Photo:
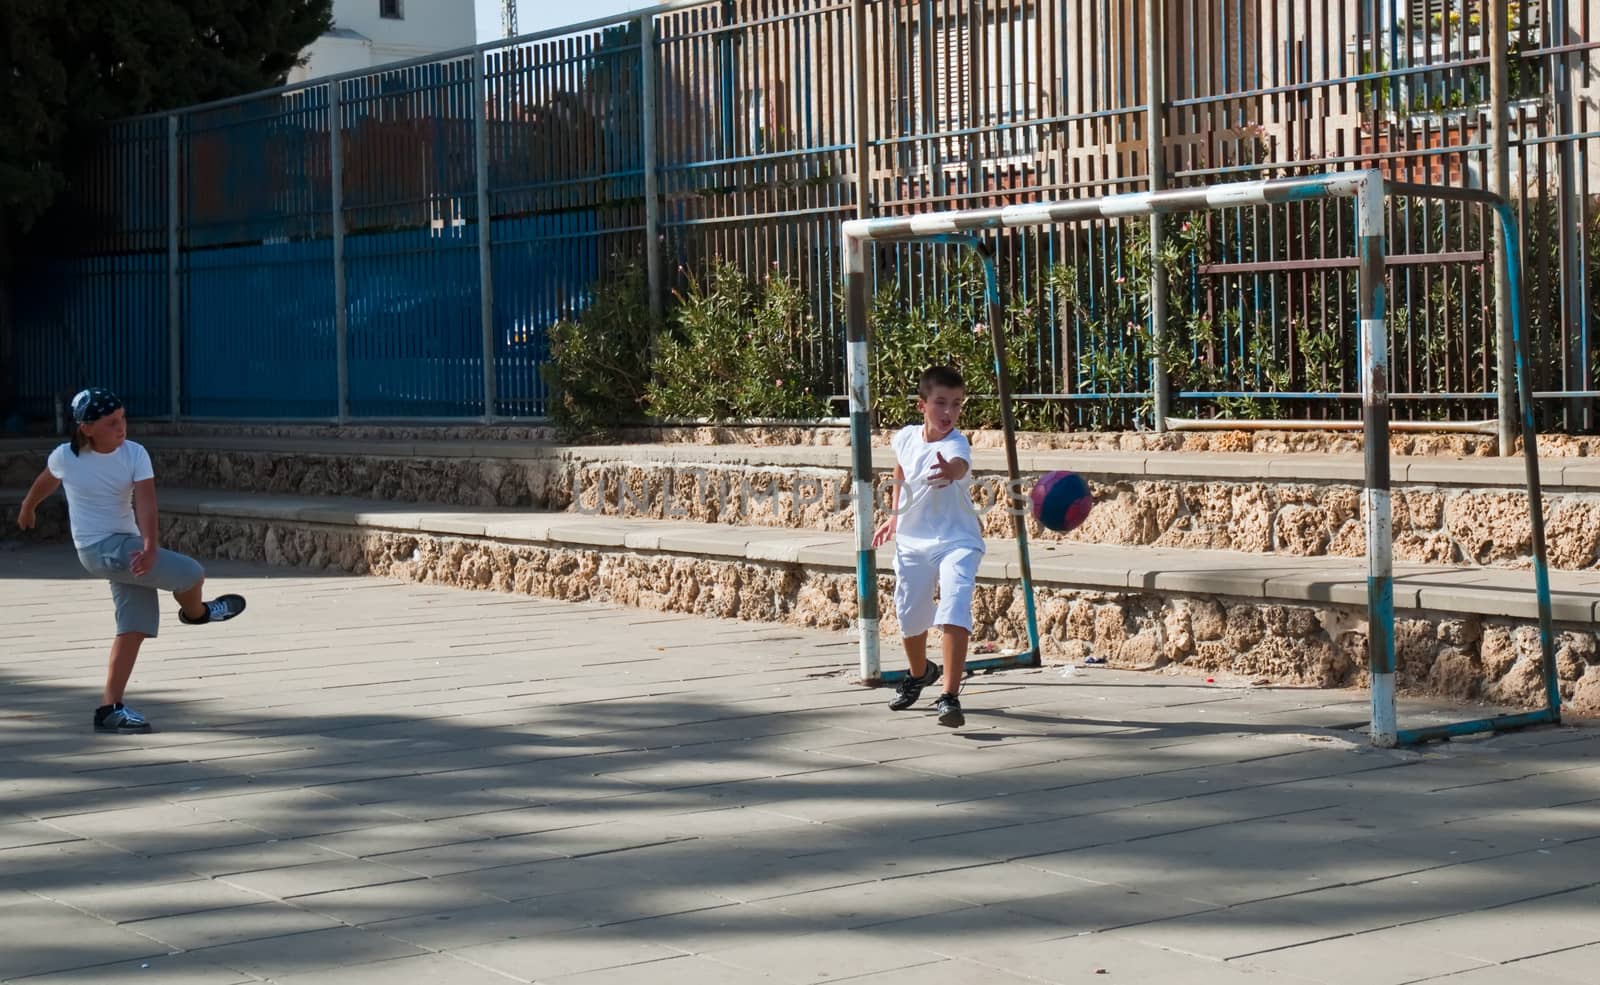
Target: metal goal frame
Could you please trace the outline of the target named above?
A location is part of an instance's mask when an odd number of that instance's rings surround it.
[[[865,684],[895,681],[906,672],[881,670],[876,550],[871,546],[875,523],[876,482],[872,466],[872,408],[869,381],[869,283],[866,260],[873,243],[918,240],[958,244],[974,249],[982,260],[1010,489],[1021,488],[1006,354],[1003,304],[992,242],[983,236],[986,231],[1096,219],[1145,217],[1168,213],[1344,198],[1355,199],[1365,475],[1364,501],[1368,550],[1368,664],[1371,698],[1371,743],[1385,748],[1456,736],[1560,721],[1560,706],[1531,383],[1531,352],[1523,321],[1520,240],[1515,213],[1506,199],[1486,191],[1389,182],[1375,169],[981,209],[934,212],[906,217],[850,220],[843,224],[853,508],[858,547],[857,574],[860,675]],[[1400,729],[1397,719],[1390,469],[1390,394],[1385,275],[1386,250],[1385,211],[1390,196],[1480,203],[1493,208],[1506,248],[1513,338],[1534,558],[1533,562],[1546,707],[1540,710],[1413,729]],[[1012,507],[1013,530],[1020,549],[1020,577],[1029,647],[1022,652],[967,662],[969,671],[1040,665],[1042,659],[1025,519]]]

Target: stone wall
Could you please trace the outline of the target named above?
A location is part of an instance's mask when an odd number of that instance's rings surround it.
[[[487,589],[569,601],[602,601],[659,610],[844,631],[857,617],[854,574],[846,571],[649,553],[544,547],[325,526],[176,518],[167,522],[170,546],[203,557],[227,557],[474,589]],[[1171,669],[1322,687],[1365,686],[1365,613],[1355,607],[1286,605],[1175,593],[1110,593],[1041,588],[1035,600],[1047,661],[1056,662],[1100,656],[1112,667],[1146,670]],[[1397,622],[1397,682],[1404,691],[1521,706],[1541,704],[1537,627],[1519,620],[1407,612]],[[1600,714],[1600,649],[1592,626],[1559,626],[1558,640],[1563,696],[1578,713]],[[1013,584],[983,582],[974,596],[974,640],[1015,645],[1026,638],[1021,594]],[[893,619],[892,578],[878,579],[884,634],[891,639],[899,631]]]
[[[1360,452],[1363,444],[1361,431],[1261,430],[1167,432],[1020,432],[1017,447],[1026,450],[1082,450],[1247,452],[1268,454]],[[508,425],[394,425],[214,424],[137,421],[133,436],[148,435],[301,439],[491,441],[562,443],[552,427]],[[846,426],[757,424],[739,425],[654,426],[626,428],[588,438],[586,443],[627,445],[645,443],[778,446],[849,446],[851,436]],[[1391,432],[1391,453],[1402,456],[1496,457],[1498,440],[1490,434],[1398,431]],[[1547,434],[1538,438],[1542,457],[1592,457],[1600,454],[1600,437]],[[1004,444],[999,430],[982,430],[967,433],[974,448],[999,448]],[[878,443],[886,443],[893,429],[876,432]]]
[[[237,559],[318,571],[383,576],[411,582],[516,593],[567,601],[600,601],[665,611],[846,631],[857,617],[854,574],[844,570],[643,552],[527,545],[327,525],[163,515],[165,546],[201,558]],[[1048,663],[1099,657],[1118,668],[1228,676],[1270,683],[1336,687],[1365,685],[1365,612],[1352,606],[1290,605],[1180,593],[1096,592],[1041,587],[1035,601]],[[1528,621],[1405,611],[1396,623],[1398,682],[1403,691],[1520,706],[1541,704],[1537,630]],[[1600,714],[1600,649],[1592,626],[1569,625],[1557,627],[1563,696],[1578,714]],[[980,582],[974,597],[974,641],[1016,645],[1026,637],[1021,594],[1012,583]],[[40,528],[24,539],[66,541],[63,511],[54,503],[40,513]],[[878,579],[885,637],[894,639],[891,577]],[[15,506],[0,510],[5,539],[15,539]]]
[[[1097,504],[1084,525],[1067,536],[1046,530],[1028,518],[1029,536],[1040,541],[1318,556],[1366,556],[1365,513],[1361,486],[1342,482],[1273,482],[1175,478],[1132,479],[1086,472]],[[805,470],[741,467],[685,469],[668,466],[577,463],[542,481],[545,508],[607,515],[690,519],[712,523],[845,531],[853,529],[849,475],[841,470]],[[1403,487],[1393,493],[1394,556],[1400,561],[1526,567],[1532,551],[1526,495],[1515,490],[1456,487]],[[1566,570],[1600,565],[1600,494],[1572,493],[1546,496],[1547,537],[1552,565]],[[1002,477],[980,475],[973,485],[986,537],[1004,538],[1012,535],[1013,514],[1022,506]],[[877,520],[887,518],[888,492],[882,489]],[[1024,475],[1024,489],[1038,476]]]
[[[570,459],[398,458],[201,451],[160,448],[152,450],[161,483],[180,487],[446,504],[456,508],[507,507],[838,532],[853,529],[849,475],[845,469],[744,466],[692,466]],[[1089,472],[1097,506],[1081,529],[1063,537],[1029,522],[1031,536],[1039,540],[1313,556],[1365,556],[1366,544],[1361,486],[1349,482],[1241,481],[1181,478],[1130,478]],[[1532,552],[1525,493],[1512,488],[1402,486],[1393,495],[1394,557],[1407,562],[1526,567]],[[1552,567],[1568,570],[1600,568],[1600,493],[1560,492],[1545,496],[1547,539]],[[1003,476],[980,475],[974,485],[986,536],[1009,537],[1012,524]],[[19,489],[36,475],[42,456],[30,453],[0,457],[0,485]]]

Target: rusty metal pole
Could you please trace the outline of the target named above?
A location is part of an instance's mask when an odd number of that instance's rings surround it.
[[[1578,165],[1574,105],[1575,99],[1572,55],[1568,52],[1560,54],[1554,61],[1554,101],[1557,121],[1559,174],[1558,179],[1562,321],[1565,344],[1563,387],[1570,392],[1589,390],[1590,345],[1585,293],[1584,220],[1580,206],[1582,183]],[[1589,398],[1571,396],[1565,402],[1568,433],[1588,433],[1594,426],[1594,401]],[[1567,0],[1555,0],[1550,6],[1552,44],[1564,45],[1578,34],[1571,29],[1570,7]]]
[[[1154,193],[1166,187],[1165,163],[1163,154],[1165,85],[1164,17],[1162,0],[1145,0],[1144,12],[1147,28],[1145,50],[1146,96],[1146,134],[1149,190]],[[1166,367],[1161,356],[1162,344],[1165,340],[1168,305],[1166,280],[1160,257],[1164,243],[1163,216],[1158,213],[1148,217],[1151,258],[1151,279],[1149,287],[1150,331],[1154,350],[1151,361],[1152,416],[1154,431],[1166,432],[1169,412],[1169,384]]]
[[[659,144],[660,81],[655,17],[647,12],[639,18],[641,79],[642,87],[641,137],[643,148],[645,227],[644,238],[649,309],[652,326],[659,329],[664,319],[663,248],[660,240],[661,215],[659,185]]]
[[[181,203],[180,117],[174,114],[167,118],[167,173],[168,195],[167,226],[168,338],[170,418],[176,422],[181,417],[182,386],[182,322]]]
[[[1487,5],[1490,58],[1489,75],[1491,112],[1489,139],[1489,192],[1510,199],[1508,131],[1509,22],[1507,4],[1495,2]],[[1511,288],[1508,282],[1508,258],[1504,238],[1491,234],[1494,258],[1498,451],[1501,456],[1514,454],[1517,430],[1516,390],[1514,376],[1514,345],[1511,333]]]
[[[856,217],[860,219],[870,218],[870,150],[868,134],[868,91],[867,0],[852,0],[852,15],[853,65],[852,69],[856,170]]]

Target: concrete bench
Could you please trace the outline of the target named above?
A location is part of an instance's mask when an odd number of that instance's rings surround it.
[[[345,439],[155,435],[137,438],[154,452],[290,457],[426,460],[479,460],[637,466],[705,466],[834,470],[847,471],[851,460],[848,446],[699,445],[682,443],[587,446],[538,442]],[[1019,468],[1028,475],[1067,468],[1100,479],[1217,479],[1274,482],[1359,482],[1363,480],[1363,457],[1358,454],[1285,454],[1137,451],[1019,451]],[[1391,461],[1392,482],[1397,485],[1458,485],[1520,488],[1526,484],[1522,460],[1478,457],[1395,456]],[[1547,457],[1541,461],[1541,479],[1547,491],[1600,491],[1600,463],[1588,458]],[[0,438],[0,457],[41,457],[58,443],[58,439]],[[1002,449],[974,448],[974,471],[983,474],[1004,474],[1007,465]],[[874,448],[874,467],[886,472],[893,471],[894,457],[886,445]]]
[[[853,534],[752,527],[710,527],[702,523],[507,509],[468,510],[353,498],[265,495],[170,488],[159,493],[165,517],[250,521],[480,540],[516,545],[657,553],[756,563],[792,564],[853,573],[856,547]],[[1285,603],[1330,603],[1363,607],[1366,602],[1366,563],[1364,558],[1270,557],[1227,551],[1166,549],[1034,542],[1029,549],[1035,586],[1106,591],[1176,592]],[[1531,571],[1526,570],[1396,563],[1395,578],[1396,609],[1529,618],[1536,615]],[[1556,620],[1586,623],[1600,617],[1600,572],[1552,572]],[[1021,577],[1019,549],[1015,541],[993,539],[980,570],[980,579],[1015,582]],[[0,490],[0,504],[14,508],[24,491]],[[892,550],[878,551],[879,570],[892,574]]]
[[[165,489],[160,494],[165,545],[202,557],[234,558],[432,583],[843,630],[852,626],[856,610],[853,534],[504,509],[473,510],[360,499]],[[1031,556],[1046,659],[1072,660],[1094,655],[1123,667],[1173,667],[1327,686],[1361,682],[1367,605],[1364,558],[1278,557],[1222,551],[1035,542]],[[1537,703],[1534,585],[1530,571],[1398,563],[1395,584],[1402,688],[1513,704]],[[1600,611],[1600,572],[1553,572],[1554,608],[1567,690],[1591,677],[1600,696],[1600,653],[1592,627]],[[1017,546],[1012,540],[993,540],[980,571],[974,603],[975,640],[1013,644],[1024,639]],[[883,631],[893,637],[892,551],[878,552]],[[22,490],[0,490],[0,537],[15,538],[14,515]],[[55,537],[65,535],[59,498],[46,511]]]

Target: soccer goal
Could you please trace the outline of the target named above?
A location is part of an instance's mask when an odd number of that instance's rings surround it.
[[[1365,472],[1364,504],[1368,550],[1368,662],[1371,697],[1371,742],[1390,747],[1467,734],[1559,722],[1560,702],[1551,623],[1551,606],[1529,368],[1532,360],[1522,318],[1520,242],[1515,216],[1507,201],[1487,191],[1412,185],[1386,181],[1378,171],[1367,170],[984,209],[938,212],[906,217],[846,221],[843,225],[854,519],[858,541],[859,652],[861,678],[868,683],[890,682],[906,672],[881,670],[876,549],[872,545],[877,490],[872,466],[868,336],[869,288],[866,259],[874,242],[919,240],[960,245],[975,250],[983,264],[1010,490],[1021,488],[1004,333],[1003,303],[990,230],[1102,219],[1344,198],[1355,199]],[[1495,211],[1507,254],[1517,386],[1520,403],[1546,707],[1537,711],[1413,729],[1398,728],[1395,689],[1396,660],[1391,518],[1389,360],[1385,303],[1385,213],[1389,197],[1444,199],[1489,205]],[[1025,521],[1019,510],[1011,509],[1028,642],[1023,652],[969,661],[968,672],[1040,665],[1042,658]]]

